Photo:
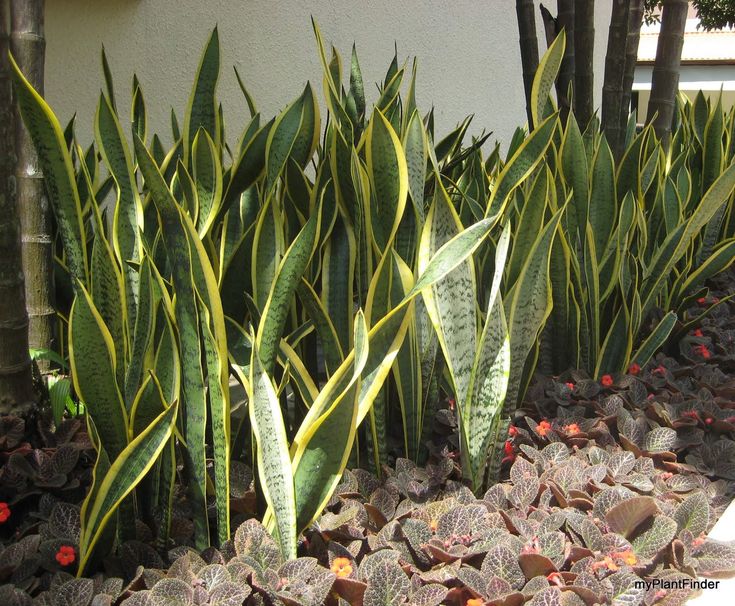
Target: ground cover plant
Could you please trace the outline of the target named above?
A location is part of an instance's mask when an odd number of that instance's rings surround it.
[[[549,94],[565,48],[560,34],[540,63],[531,95],[532,131],[518,130],[504,158],[498,145],[486,156],[486,135],[466,141],[469,118],[443,139],[435,140],[433,113],[421,114],[415,100],[416,71],[394,58],[370,109],[355,50],[345,71],[337,50],[328,51],[314,25],[324,75],[325,119],[311,84],[276,117],[267,120],[240,81],[252,119],[231,145],[215,92],[220,72],[218,31],[207,41],[181,125],[172,111],[170,148],[148,130],[143,90],[133,78],[131,138],[120,125],[110,67],[102,55],[106,83],[95,118],[95,142],[85,150],[16,69],[13,78],[21,112],[39,153],[58,227],[59,316],[65,338],[59,354],[70,375],[56,379],[30,440],[22,419],[3,418],[0,518],[5,539],[0,593],[8,604],[187,604],[512,604],[681,603],[689,590],[640,590],[635,580],[730,573],[735,567],[735,548],[704,537],[732,495],[735,459],[732,371],[733,347],[732,263],[734,250],[735,113],[701,96],[679,105],[679,121],[668,149],[661,146],[650,126],[637,133],[633,116],[619,164],[594,121],[581,133],[572,113],[563,124]]]

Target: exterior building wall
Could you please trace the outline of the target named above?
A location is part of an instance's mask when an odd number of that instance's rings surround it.
[[[103,82],[99,51],[104,43],[115,80],[118,109],[127,122],[131,80],[135,71],[142,85],[149,114],[149,128],[169,138],[169,114],[172,106],[181,120],[201,51],[213,26],[218,25],[222,50],[222,69],[218,93],[224,107],[228,141],[236,141],[248,115],[231,66],[236,66],[263,114],[270,117],[299,95],[307,80],[311,80],[321,99],[321,71],[309,17],[317,19],[327,43],[335,43],[347,69],[352,43],[356,43],[367,89],[374,99],[374,82],[382,80],[397,43],[399,60],[416,55],[419,62],[417,97],[420,109],[427,112],[434,104],[438,138],[469,114],[476,114],[469,134],[479,134],[483,128],[494,132],[494,137],[507,144],[515,128],[526,121],[514,0],[435,0],[311,0],[48,0],[46,4],[46,94],[63,123],[77,113],[77,132],[82,142],[90,142],[95,108]],[[598,97],[602,82],[610,9],[608,2],[597,3],[595,72]],[[537,27],[540,39],[544,33],[539,17]]]

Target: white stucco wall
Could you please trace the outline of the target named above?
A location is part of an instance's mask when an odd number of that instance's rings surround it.
[[[100,47],[104,43],[115,78],[118,105],[127,121],[132,73],[136,72],[142,84],[149,113],[149,127],[168,136],[170,107],[174,107],[181,119],[201,50],[213,26],[218,23],[222,50],[222,72],[218,92],[224,107],[228,141],[234,141],[241,131],[247,113],[231,66],[236,65],[263,114],[271,116],[300,93],[306,81],[310,79],[321,95],[321,72],[309,16],[313,15],[319,23],[327,43],[334,43],[347,64],[352,42],[356,42],[367,90],[375,92],[374,82],[382,79],[398,42],[399,59],[415,55],[419,58],[417,97],[421,111],[436,107],[437,138],[468,114],[476,114],[470,133],[478,134],[483,128],[494,131],[494,138],[507,142],[516,126],[526,121],[514,0],[312,0],[46,0],[46,96],[63,123],[77,111],[77,132],[83,142],[91,141],[94,111],[103,82],[100,64]],[[610,8],[610,2],[598,2],[596,18],[596,89],[601,87]],[[537,28],[540,39],[544,34],[539,18]]]

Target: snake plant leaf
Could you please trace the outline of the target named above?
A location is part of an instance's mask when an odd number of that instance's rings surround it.
[[[364,117],[366,107],[364,87],[362,73],[360,67],[355,45],[353,44],[351,57],[350,80],[350,91],[355,101],[356,110],[359,117]]]
[[[493,429],[499,420],[507,390],[510,371],[510,342],[500,290],[510,237],[510,224],[507,223],[499,239],[495,255],[495,268],[484,326],[478,342],[476,354],[471,373],[468,399],[458,406],[464,439],[463,447],[466,451],[474,490],[479,490],[482,484],[487,456],[494,434]]]
[[[306,224],[299,233],[284,255],[277,269],[263,309],[257,335],[257,346],[260,360],[264,371],[268,376],[272,376],[275,366],[278,348],[296,289],[313,256],[318,238],[321,219],[321,204],[319,204]]]
[[[379,110],[375,109],[365,133],[365,149],[367,169],[370,182],[370,203],[367,209],[367,223],[371,228],[371,234],[376,253],[380,256],[393,241],[404,212],[408,188],[408,175],[405,155],[400,141],[393,128],[386,118]]]
[[[92,470],[90,488],[81,506],[80,513],[80,538],[85,534],[89,519],[90,508],[99,493],[100,486],[107,475],[111,465],[109,458],[103,446],[93,421],[89,415],[85,415],[87,432],[91,443],[96,453],[95,461]],[[112,516],[108,521],[104,530],[102,540],[98,541],[96,547],[88,553],[87,561],[97,563],[112,550],[116,535],[117,517]]]
[[[175,426],[178,409],[177,403],[173,403],[163,412],[115,458],[101,483],[97,492],[88,495],[94,499],[85,503],[86,520],[80,540],[80,559],[78,575],[82,574],[92,552],[104,531],[106,525],[124,499],[138,484],[154,464],[170,437]]]
[[[498,221],[510,198],[511,192],[523,182],[543,159],[545,152],[551,141],[557,125],[557,114],[553,114],[540,123],[537,127],[523,142],[506,164],[496,179],[492,193],[488,202],[485,217],[496,217]]]
[[[207,131],[217,147],[221,146],[219,118],[215,94],[220,68],[220,53],[218,29],[215,27],[203,51],[190,95],[185,116],[182,136],[183,142],[183,163],[188,166],[192,151],[194,140],[198,131],[202,128]]]
[[[220,211],[220,215],[227,211],[238,198],[258,180],[265,170],[266,158],[266,147],[270,132],[275,122],[275,117],[258,130],[247,143],[235,160],[231,168]]]
[[[648,269],[641,288],[642,308],[643,316],[647,313],[653,305],[656,297],[664,286],[664,282],[669,276],[675,265],[684,255],[691,240],[697,236],[705,225],[709,222],[718,210],[729,198],[735,188],[735,162],[728,167],[712,185],[686,223],[682,225],[668,236],[657,252]]]
[[[294,343],[290,343],[285,339],[281,339],[278,352],[278,363],[284,370],[288,369],[291,381],[298,391],[307,408],[311,407],[319,392],[303,361],[293,347]],[[231,318],[226,318],[230,350],[228,354],[230,361],[244,369],[249,369],[252,346],[252,336],[240,325]],[[243,372],[243,377],[249,377],[249,372]],[[248,382],[242,385],[247,390]]]
[[[617,212],[617,196],[615,188],[615,176],[614,159],[610,148],[606,140],[602,138],[594,156],[592,164],[589,206],[589,221],[592,226],[592,231],[595,241],[595,249],[598,255],[598,263],[602,262],[602,256],[606,251],[612,235],[612,226],[614,225]]]
[[[196,226],[199,234],[202,238],[207,234],[213,225],[221,204],[223,184],[222,169],[218,151],[213,140],[207,131],[200,128],[193,141],[192,158],[192,176],[196,189],[196,196],[198,203],[197,222]]]
[[[605,374],[624,371],[627,367],[627,362],[631,354],[633,343],[633,332],[631,328],[631,320],[628,305],[623,301],[616,314],[602,344],[593,377],[598,378]]]
[[[221,350],[221,336],[215,325],[223,320],[211,317],[217,312],[216,308],[211,310],[197,291],[197,302],[199,310],[200,327],[207,373],[207,387],[212,437],[212,447],[214,458],[214,470],[218,536],[220,545],[230,538],[229,480],[230,468],[230,437],[229,370],[226,349]]]
[[[521,382],[525,363],[551,311],[552,304],[551,287],[549,276],[551,249],[555,234],[565,209],[565,206],[554,214],[539,235],[530,251],[517,282],[506,296],[504,302],[510,337],[511,357],[511,367],[508,388],[505,400],[505,410],[512,411],[524,395],[525,387]]]
[[[151,273],[151,262],[149,256],[144,256],[140,268],[139,293],[137,314],[135,323],[132,328],[130,357],[125,374],[124,391],[126,406],[130,407],[141,383],[144,371],[145,357],[153,341],[155,321],[155,303],[153,287],[153,279]]]
[[[72,374],[75,390],[98,428],[103,447],[111,457],[116,457],[127,445],[128,415],[117,382],[117,361],[112,337],[86,289],[80,284],[78,288],[79,295],[75,299],[70,313],[69,332],[69,345]]]
[[[646,365],[656,352],[662,348],[675,326],[677,321],[677,314],[673,311],[669,311],[660,321],[655,328],[633,356],[631,361],[637,363],[642,367]]]
[[[253,290],[253,298],[262,314],[266,304],[282,258],[285,245],[284,222],[280,211],[274,199],[269,196],[261,208],[254,236],[251,275]]]
[[[706,281],[729,267],[735,260],[735,239],[731,238],[720,243],[697,269],[687,275],[680,289],[680,298],[685,293],[693,292],[704,285]]]
[[[127,305],[126,310],[130,322],[133,326],[136,320],[139,279],[137,270],[127,262],[139,263],[142,252],[141,235],[144,224],[143,207],[138,192],[133,162],[117,116],[108,99],[101,93],[95,121],[95,138],[101,154],[115,182],[118,194],[114,213],[112,242],[116,257],[123,273]]]
[[[586,226],[588,221],[589,187],[588,163],[582,136],[574,114],[570,112],[567,122],[561,149],[561,157],[564,177],[572,194],[572,203],[568,207],[565,218],[574,234],[578,234],[573,239],[579,238],[583,243],[587,234]]]
[[[74,289],[79,293],[79,285],[89,286],[89,271],[87,261],[86,240],[81,203],[74,175],[73,163],[67,147],[62,129],[52,110],[24,77],[15,61],[11,55],[10,60],[15,87],[14,89],[22,117],[37,152],[42,172],[46,176],[45,185],[58,226],[66,257],[66,263],[71,276]]]
[[[553,181],[548,170],[540,170],[527,195],[523,193],[519,193],[525,200],[522,210],[514,231],[512,248],[506,269],[506,289],[511,288],[520,274],[521,269],[534,242],[537,235],[543,227],[544,217],[547,207],[547,197],[549,193],[549,184]]]
[[[318,140],[319,126],[319,115],[318,104],[311,86],[308,82],[301,96],[280,113],[268,135],[265,154],[266,160],[265,164],[267,184],[266,191],[266,196],[270,196],[281,174],[285,169],[287,161],[291,157],[303,168],[312,155]]]
[[[257,467],[261,485],[267,503],[274,515],[277,539],[284,559],[291,559],[296,557],[297,531],[296,500],[293,475],[288,443],[279,401],[272,382],[261,363],[257,345],[257,339],[253,339],[252,355],[250,364],[249,389],[249,412],[253,433],[258,446],[257,451]]]
[[[147,138],[148,129],[146,105],[143,93],[136,76],[134,74],[133,83],[133,91],[131,105],[131,112],[133,131],[145,142]]]
[[[252,118],[258,113],[256,105],[254,100],[251,95],[248,91],[238,71],[236,66],[233,67],[239,87],[245,98],[251,118]]]
[[[429,289],[423,291],[424,302],[437,334],[448,367],[455,391],[457,402],[465,403],[469,396],[471,373],[476,351],[476,321],[475,312],[477,303],[475,271],[473,259],[469,257]],[[441,182],[437,178],[434,200],[429,210],[421,238],[419,250],[419,273],[425,270],[429,260],[439,248],[462,230],[462,226],[449,197]]]
[[[363,314],[359,310],[355,317],[354,348],[337,371],[332,376],[320,393],[304,419],[294,439],[291,451],[291,463],[293,470],[293,482],[296,492],[296,519],[299,530],[307,527],[321,511],[329,500],[346,466],[357,429],[359,380],[368,358],[369,336]]]
[[[116,379],[121,389],[124,384],[124,375],[127,357],[127,319],[125,313],[125,294],[122,276],[104,231],[104,221],[99,210],[95,195],[91,190],[91,179],[86,164],[82,163],[81,170],[84,180],[90,188],[89,204],[92,210],[92,216],[97,234],[92,244],[91,273],[90,293],[93,301],[111,335],[114,344],[117,363]]]
[[[425,219],[424,202],[424,189],[428,157],[426,136],[422,120],[418,110],[414,110],[408,121],[403,141],[403,146],[405,151],[408,179],[408,188],[415,212],[422,225]]]
[[[136,156],[147,187],[158,212],[164,244],[170,259],[178,259],[171,266],[176,297],[175,314],[181,353],[182,369],[182,387],[183,407],[186,420],[184,437],[186,442],[189,474],[188,485],[194,513],[195,539],[197,546],[204,548],[209,545],[209,533],[206,509],[206,464],[205,441],[207,411],[202,362],[202,348],[193,273],[193,263],[191,246],[185,223],[188,216],[178,207],[159,170],[142,141],[134,135]]]
[[[326,309],[311,285],[303,278],[297,289],[298,297],[308,317],[314,325],[323,347],[327,374],[331,375],[337,369],[345,358],[337,333]]]
[[[533,125],[529,125],[529,130],[539,127],[543,121],[545,109],[548,101],[551,88],[555,81],[564,55],[566,43],[566,33],[562,31],[547,50],[540,62],[533,80],[530,101]]]
[[[351,332],[350,327],[353,322],[353,287],[357,252],[354,232],[339,212],[325,247],[322,258],[322,301],[336,331],[343,351],[351,350]]]

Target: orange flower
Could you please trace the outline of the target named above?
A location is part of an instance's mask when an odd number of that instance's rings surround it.
[[[628,369],[628,373],[632,375],[638,375],[640,372],[641,368],[639,364],[635,362],[630,365]]]
[[[8,504],[5,502],[0,502],[0,523],[3,523],[7,521],[11,514],[11,511]]]
[[[471,598],[466,601],[465,606],[482,606],[486,603],[480,598]]]
[[[575,422],[564,427],[565,431],[570,434],[572,435],[577,434],[581,432],[580,427]]]
[[[537,426],[536,428],[536,432],[541,436],[545,437],[549,430],[552,428],[550,423],[546,420],[542,420]]]
[[[696,337],[703,337],[703,334],[701,328],[698,328],[692,331],[692,335]]]
[[[606,374],[602,376],[601,380],[601,384],[605,387],[609,387],[613,385],[614,381],[611,375],[607,374]]]
[[[701,297],[697,299],[697,303],[700,305],[706,305],[707,301],[708,300],[704,297]]]
[[[73,547],[66,545],[62,545],[59,550],[54,557],[61,566],[67,566],[71,564],[75,561],[75,551]]]
[[[569,390],[574,390],[574,388],[575,386],[573,382],[566,382],[565,385]]]
[[[331,570],[337,577],[342,578],[348,577],[352,574],[353,570],[351,562],[349,558],[343,557],[336,557],[331,566]]]
[[[617,571],[619,568],[612,558],[609,556],[605,556],[603,560],[592,563],[592,569],[596,570],[600,568],[605,568],[611,571]]]
[[[624,550],[626,551],[618,552],[613,554],[613,558],[614,558],[620,561],[624,564],[631,566],[635,565],[638,561],[637,556],[630,550]]]

